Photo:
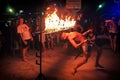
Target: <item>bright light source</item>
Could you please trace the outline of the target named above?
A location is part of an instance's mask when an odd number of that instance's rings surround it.
[[[8,11],[6,12],[13,13],[14,13],[14,9],[12,7],[8,6],[6,10]]]
[[[98,10],[104,7],[105,5],[105,3],[101,3],[100,5],[99,3],[97,10]]]
[[[13,13],[13,9],[9,8],[9,12]]]
[[[23,13],[23,10],[20,10],[19,13]]]
[[[97,7],[102,8],[102,4],[101,4]]]
[[[44,12],[42,12],[42,15],[44,15]]]

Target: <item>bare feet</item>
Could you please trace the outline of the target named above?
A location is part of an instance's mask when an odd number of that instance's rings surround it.
[[[95,67],[98,68],[105,68],[99,64],[96,64]]]
[[[77,69],[75,67],[73,71],[72,74],[73,75],[75,75],[77,73]]]
[[[28,61],[27,58],[23,58],[23,61],[26,62]]]

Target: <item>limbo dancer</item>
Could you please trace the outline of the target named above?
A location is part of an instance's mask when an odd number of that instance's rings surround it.
[[[91,33],[91,29],[88,30],[82,34],[78,32],[74,31],[76,32],[69,32],[71,33],[63,32],[61,35],[61,39],[66,40],[68,40],[73,46],[73,47],[77,48],[81,48],[79,47],[82,46],[83,54],[83,58],[82,62],[80,62],[75,66],[73,74],[77,72],[77,69],[81,66],[86,63],[89,57],[88,54],[88,49],[87,51],[88,44],[87,43],[88,41],[85,37],[85,35],[89,33],[90,31]]]

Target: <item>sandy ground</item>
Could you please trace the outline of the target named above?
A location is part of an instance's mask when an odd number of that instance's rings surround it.
[[[108,48],[104,49],[100,60],[100,64],[105,67],[103,68],[105,69],[98,69],[94,66],[95,64],[96,53],[96,49],[94,48],[92,52],[91,56],[86,64],[85,64],[79,68],[77,73],[74,75],[72,75],[73,69],[77,63],[81,61],[82,59],[82,57],[80,56],[75,59],[75,57],[77,54],[78,53],[74,50],[76,49],[66,49],[63,47],[57,47],[53,50],[51,49],[46,51],[46,53],[42,53],[42,71],[41,71],[44,76],[45,76],[46,80],[120,80],[120,64],[119,64],[120,59],[120,55],[116,54],[113,54],[111,50]],[[28,61],[26,62],[22,61],[21,57],[17,54],[19,53],[14,54],[14,56],[7,56],[3,58],[1,58],[0,63],[0,80],[36,80],[36,79],[40,72],[40,66],[36,64],[36,60],[40,61],[38,60],[40,59],[36,57],[36,51],[39,55],[39,51],[34,50],[30,50],[28,54],[27,55]],[[38,79],[41,80],[45,80],[43,79]]]

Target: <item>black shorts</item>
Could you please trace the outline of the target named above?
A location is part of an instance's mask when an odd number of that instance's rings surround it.
[[[97,38],[95,41],[96,46],[101,47],[107,44],[109,44],[109,39],[103,39],[105,38],[101,39],[103,38]]]
[[[117,34],[115,33],[109,33],[110,36],[113,40],[115,38]]]
[[[31,40],[29,38],[28,40],[24,40],[27,41],[27,44],[24,44],[23,40],[22,42],[22,48],[25,48],[30,46]]]

